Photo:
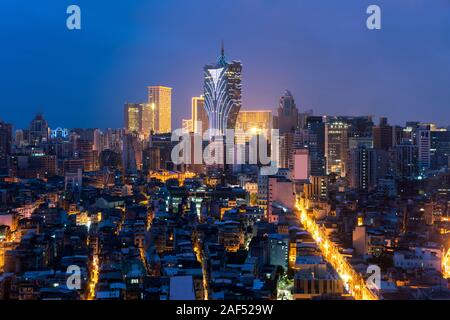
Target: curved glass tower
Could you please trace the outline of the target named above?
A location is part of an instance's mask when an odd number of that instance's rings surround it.
[[[204,87],[205,107],[209,120],[209,128],[218,130],[223,134],[225,129],[234,129],[236,124],[237,117],[242,104],[241,99],[241,80],[242,66],[240,62],[236,61],[228,62],[225,57],[222,45],[222,51],[217,63],[213,65],[206,65],[204,68]]]

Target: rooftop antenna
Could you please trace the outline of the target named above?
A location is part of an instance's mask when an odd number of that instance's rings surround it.
[[[222,39],[221,46],[221,56],[220,56],[218,61],[218,65],[224,67],[227,65],[227,62],[225,57],[224,42]]]

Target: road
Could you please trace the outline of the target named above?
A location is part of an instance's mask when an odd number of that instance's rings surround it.
[[[450,277],[450,247],[442,259],[442,274],[445,279],[449,279]]]
[[[296,207],[299,218],[306,231],[310,233],[312,237],[317,244],[327,262],[336,270],[342,280],[347,291],[357,300],[379,300],[376,294],[374,293],[368,288],[364,279],[359,273],[357,273],[343,255],[339,252],[339,248],[331,241],[330,241],[322,228],[317,224],[313,218],[308,215],[306,209],[297,201]]]

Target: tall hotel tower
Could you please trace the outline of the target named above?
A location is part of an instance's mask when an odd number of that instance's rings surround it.
[[[241,107],[241,80],[242,66],[240,62],[236,61],[229,62],[225,59],[223,44],[222,51],[217,63],[213,65],[206,65],[204,68],[204,91],[205,107],[209,120],[209,129],[218,129],[223,135],[225,129],[234,129],[235,127],[239,111]]]
[[[172,88],[161,86],[149,86],[148,89],[148,103],[154,111],[154,125],[156,133],[169,133],[172,131],[171,126],[171,106]]]

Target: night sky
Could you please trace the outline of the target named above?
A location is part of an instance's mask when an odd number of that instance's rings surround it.
[[[124,0],[120,1],[98,0],[2,0],[0,6],[0,118],[14,124],[16,128],[26,127],[37,111],[43,112],[51,127],[123,127],[123,103],[128,102],[143,102],[146,98],[146,86],[159,84],[174,87],[173,106],[173,127],[180,127],[182,118],[190,117],[190,97],[202,94],[203,66],[216,60],[223,38],[227,57],[243,62],[243,107],[249,109],[276,108],[280,96],[286,88],[291,90],[301,111],[313,108],[316,114],[388,116],[391,123],[402,124],[408,120],[434,121],[441,125],[450,125],[450,0],[225,0]],[[382,9],[382,31],[369,31],[366,27],[366,9],[369,4],[379,4]],[[66,27],[66,10],[69,4],[78,4],[82,11],[82,31],[69,31]]]

